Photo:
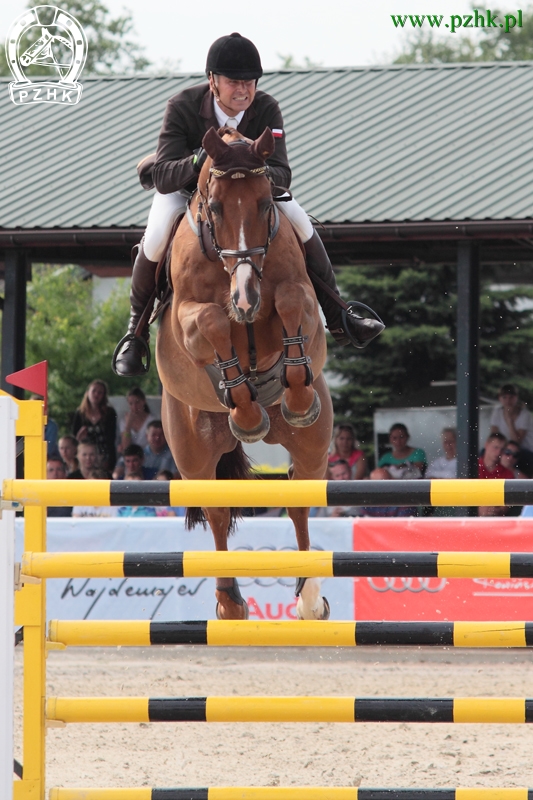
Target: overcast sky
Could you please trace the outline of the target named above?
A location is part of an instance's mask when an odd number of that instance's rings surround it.
[[[303,62],[305,55],[324,66],[350,66],[389,63],[405,41],[408,29],[395,29],[390,14],[443,14],[445,23],[451,13],[462,14],[469,12],[469,0],[405,0],[325,0],[321,2],[306,0],[270,0],[264,3],[253,0],[203,0],[199,2],[179,0],[102,0],[115,17],[125,8],[132,11],[138,41],[144,45],[148,57],[158,65],[165,61],[180,62],[180,72],[203,71],[207,49],[214,39],[236,30],[255,42],[261,53],[264,69],[276,69],[281,65],[277,54],[292,54],[297,62]],[[12,21],[26,9],[26,0],[0,0],[0,40],[4,40]],[[48,0],[49,4],[61,6],[60,0]],[[450,38],[455,35],[447,31],[442,34]]]

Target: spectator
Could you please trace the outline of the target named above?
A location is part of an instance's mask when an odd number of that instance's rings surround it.
[[[456,436],[456,428],[444,428],[441,434],[442,448],[445,455],[438,458],[431,462],[425,474],[425,478],[450,479],[457,478]]]
[[[392,507],[381,506],[375,507],[368,506],[360,508],[360,515],[371,517],[404,517],[417,516],[417,507],[406,507],[390,506]],[[370,480],[391,480],[392,476],[388,468],[381,467],[371,471],[370,476]]]
[[[79,464],[79,469],[67,475],[68,479],[89,479],[92,471],[98,468],[99,456],[97,445],[91,441],[83,441],[78,445],[77,456]]]
[[[47,474],[46,476],[48,480],[64,480],[67,476],[66,467],[62,459],[58,456],[50,456],[47,461]],[[57,507],[49,506],[47,509],[47,517],[70,517],[72,514],[72,507]]]
[[[515,479],[528,479],[528,476],[518,468],[517,464],[520,454],[520,446],[516,441],[510,440],[505,446],[500,457],[500,464],[512,472]]]
[[[501,464],[500,459],[507,442],[504,435],[498,432],[490,434],[486,441],[483,455],[478,459],[478,478],[483,479],[513,479],[514,475],[512,471]],[[478,509],[479,516],[503,516],[506,512],[506,507],[485,506]]]
[[[494,409],[491,419],[491,433],[497,432],[501,433],[509,440],[517,441],[521,449],[520,457],[518,461],[519,468],[530,477],[533,475],[533,419],[531,414],[520,401],[517,388],[512,384],[504,384],[499,393],[500,406]]]
[[[135,444],[131,444],[125,449],[123,457],[124,463],[124,478],[128,480],[149,480],[153,476],[145,469],[143,464],[144,460],[144,453],[142,447]]]
[[[52,418],[48,417],[44,432],[44,437],[47,442],[47,457],[57,456],[59,455],[58,444],[58,425]]]
[[[408,445],[409,433],[406,426],[402,423],[396,423],[389,429],[389,439],[392,449],[383,454],[378,463],[378,467],[387,467],[392,478],[397,479],[414,479],[422,477],[427,463],[426,456],[424,450],[420,448],[413,448]]]
[[[173,479],[173,473],[169,470],[164,469],[159,471],[156,475],[154,479],[160,481],[169,481]]]
[[[328,461],[330,465],[341,460],[348,462],[351,473],[351,478],[359,480],[364,478],[367,472],[365,456],[356,439],[354,428],[351,424],[345,423],[338,425],[335,429],[333,439],[333,451],[328,457]]]
[[[123,454],[128,446],[132,444],[140,445],[143,449],[147,444],[147,426],[154,418],[149,409],[144,392],[138,387],[134,387],[128,392],[127,399],[129,410],[124,418],[120,422],[119,426],[121,437],[121,449]]]
[[[94,506],[75,506],[72,511],[72,516],[74,517],[107,518],[117,516],[117,508],[110,506],[102,506],[98,507]],[[95,469],[90,472],[88,477],[93,480],[109,479],[109,475],[105,470],[99,469]]]
[[[150,480],[156,477],[157,473],[163,470],[167,470],[173,475],[178,471],[165,438],[161,420],[152,420],[147,426],[147,444],[144,450],[144,458],[143,465]]]
[[[515,479],[527,480],[529,476],[522,472],[518,467],[518,461],[520,454],[520,448],[517,442],[512,440],[508,441],[500,457],[500,462],[502,466],[510,470],[513,474]],[[513,517],[520,516],[522,511],[523,506],[508,506],[506,512],[506,516],[511,516]]]
[[[75,413],[72,426],[72,431],[78,442],[91,441],[95,443],[101,457],[100,467],[112,472],[116,462],[116,452],[115,448],[116,436],[116,413],[114,408],[108,404],[108,392],[106,382],[99,380],[94,380],[89,386],[85,393],[81,403]]]
[[[59,452],[66,466],[67,475],[79,469],[79,465],[77,457],[78,440],[72,435],[65,435],[59,439],[58,446]]]
[[[329,517],[333,518],[358,516],[360,512],[359,508],[354,506],[331,506],[318,508],[316,512],[313,516],[320,517]],[[346,460],[340,459],[329,465],[329,479],[336,481],[352,480],[352,473],[350,465]]]

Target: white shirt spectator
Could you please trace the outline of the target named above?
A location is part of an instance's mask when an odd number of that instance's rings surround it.
[[[457,458],[455,457],[448,460],[444,455],[433,460],[427,469],[425,477],[427,478],[444,479],[455,479],[457,476]]]
[[[146,436],[147,432],[147,428],[150,422],[156,418],[153,415],[149,414],[137,432],[133,428],[129,430],[131,434],[129,444],[136,444],[140,446],[144,449],[148,444]],[[126,428],[126,424],[125,419],[122,419],[119,424],[120,434],[122,434]]]
[[[516,431],[525,430],[527,431],[520,445],[522,448],[533,451],[533,422],[531,413],[526,408],[522,408],[514,423]],[[502,406],[498,406],[494,410],[491,417],[490,425],[497,427],[500,432],[508,439],[512,439],[507,423],[505,419]]]

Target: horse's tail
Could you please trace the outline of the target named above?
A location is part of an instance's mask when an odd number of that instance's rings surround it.
[[[238,442],[236,446],[231,452],[225,453],[221,456],[216,468],[216,480],[243,480],[251,478],[251,461],[244,451],[241,442]],[[206,527],[206,519],[204,514],[202,508],[198,507],[187,508],[185,521],[186,527],[189,530],[195,527],[199,523]],[[230,524],[228,533],[234,532],[236,520],[242,518],[242,508],[232,508],[230,510]]]

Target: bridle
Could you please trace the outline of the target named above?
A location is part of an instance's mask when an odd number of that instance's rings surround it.
[[[225,249],[221,248],[217,241],[214,221],[208,204],[209,196],[209,186],[212,178],[220,178],[241,179],[250,176],[256,177],[266,175],[268,178],[268,169],[267,165],[253,169],[233,167],[225,171],[211,167],[206,185],[206,196],[203,195],[199,187],[197,188],[198,198],[198,203],[196,219],[199,239],[202,244],[201,229],[201,223],[202,211],[205,210],[206,221],[213,247],[223,265],[224,270],[232,277],[238,267],[244,264],[249,264],[255,272],[259,280],[261,280],[263,267],[258,265],[253,256],[266,256],[271,242],[279,229],[279,213],[272,200],[269,208],[267,238],[264,245],[240,250]],[[245,140],[238,140],[231,142],[227,142],[228,146],[241,145],[249,146]],[[225,258],[236,258],[236,263],[230,268],[225,262]]]

